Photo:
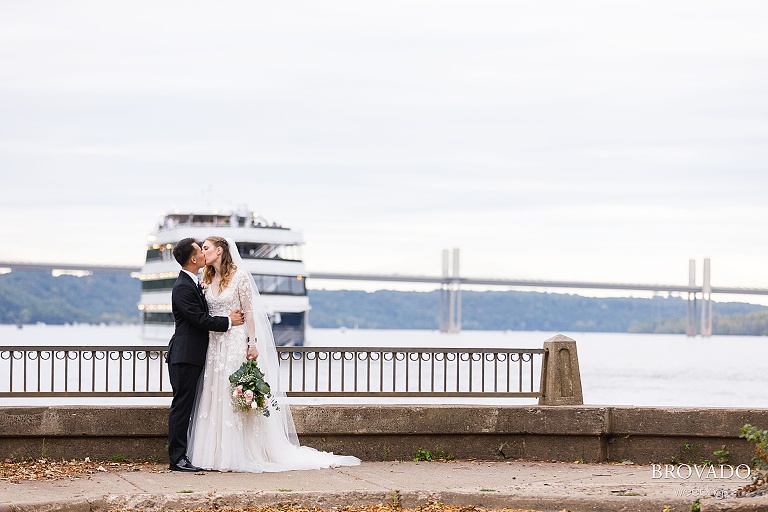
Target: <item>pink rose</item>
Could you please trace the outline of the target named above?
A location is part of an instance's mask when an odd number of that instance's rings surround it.
[[[243,390],[242,385],[238,385],[235,391],[237,395],[237,396],[241,396],[243,394]]]
[[[245,393],[246,398],[251,399],[253,398],[253,391],[251,390],[246,390]]]

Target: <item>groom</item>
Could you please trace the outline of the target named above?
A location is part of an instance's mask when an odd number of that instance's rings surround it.
[[[173,250],[173,256],[182,268],[172,290],[172,309],[175,320],[175,331],[170,341],[166,358],[173,394],[168,423],[169,437],[168,450],[171,470],[196,472],[201,469],[191,464],[187,456],[187,437],[199,379],[205,362],[210,331],[224,332],[233,326],[243,325],[244,319],[242,311],[236,309],[228,316],[211,316],[196,275],[205,265],[205,259],[199,244],[193,238],[185,238],[177,243]]]

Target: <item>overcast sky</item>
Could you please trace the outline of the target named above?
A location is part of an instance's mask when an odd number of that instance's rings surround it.
[[[48,2],[0,0],[0,76],[1,260],[142,264],[145,239],[163,210],[199,208],[225,210],[243,204],[269,218],[304,231],[308,270],[439,275],[442,249],[460,247],[462,274],[469,276],[687,284],[689,259],[696,259],[700,283],[702,258],[711,257],[713,285],[768,287],[768,3],[760,1],[384,1],[227,2],[89,1]]]

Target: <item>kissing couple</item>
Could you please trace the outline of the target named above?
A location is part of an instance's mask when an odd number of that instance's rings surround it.
[[[171,470],[196,472],[202,469],[258,473],[357,465],[361,462],[357,457],[336,455],[299,444],[290,410],[280,386],[279,364],[269,318],[252,276],[245,269],[234,241],[217,236],[210,236],[200,245],[193,238],[185,238],[174,245],[173,256],[182,268],[172,290],[172,308],[176,329],[170,340],[167,356],[168,370],[173,393],[168,422],[169,437],[168,450]],[[233,406],[229,377],[248,359],[256,359],[265,379],[271,385],[271,395],[280,401],[279,407],[268,416],[252,411],[243,411]],[[197,274],[203,269],[202,279]]]

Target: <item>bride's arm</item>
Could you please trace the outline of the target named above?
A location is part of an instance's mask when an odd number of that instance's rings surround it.
[[[248,335],[247,358],[258,358],[258,353],[256,346],[257,340],[256,340],[254,316],[253,315],[253,296],[250,281],[247,275],[241,275],[237,287],[241,308],[244,314],[246,328]]]

